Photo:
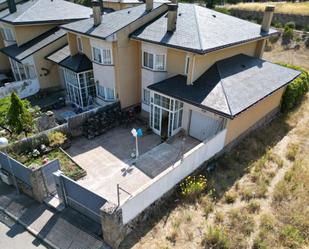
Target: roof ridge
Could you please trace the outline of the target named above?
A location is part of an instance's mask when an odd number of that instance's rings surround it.
[[[231,116],[232,114],[233,116],[231,109],[227,96],[224,86],[222,83],[223,83],[223,80],[222,79],[220,70],[218,66],[218,60],[215,64],[216,67],[219,75],[220,80],[220,84],[222,88],[224,96],[226,100],[227,105]]]
[[[31,9],[38,4],[41,0],[36,0],[38,1],[34,3],[31,7],[26,10],[19,16],[13,21],[15,21],[19,19],[21,19],[21,17],[22,17]]]
[[[196,13],[196,7],[198,6],[194,5],[193,4],[194,10],[194,15],[196,22],[197,26],[196,24],[197,28],[199,41],[201,50],[203,50],[202,40],[201,38],[199,24],[198,19]]]

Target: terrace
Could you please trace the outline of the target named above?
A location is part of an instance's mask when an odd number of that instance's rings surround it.
[[[118,183],[121,189],[119,195],[121,202],[128,198],[129,196],[148,183],[155,177],[180,159],[184,153],[196,146],[200,142],[192,138],[181,135],[177,135],[167,142],[162,143],[160,136],[148,131],[148,128],[140,122],[136,121],[127,127],[116,127],[106,133],[88,141],[85,137],[79,137],[72,140],[72,146],[65,151],[87,172],[87,176],[77,181],[80,185],[111,202],[118,203],[117,185]],[[136,160],[130,155],[135,152],[135,139],[131,133],[131,128],[141,128],[143,131],[143,136],[139,138],[139,156]]]

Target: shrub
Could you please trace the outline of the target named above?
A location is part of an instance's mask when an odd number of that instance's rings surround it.
[[[205,217],[207,218],[209,214],[213,211],[214,207],[214,205],[212,201],[211,197],[207,196],[203,198],[201,204],[202,205]]]
[[[226,192],[224,196],[224,199],[226,203],[230,204],[235,202],[237,198],[237,193],[234,191],[228,191],[230,192]]]
[[[255,213],[259,212],[260,208],[260,203],[256,201],[252,200],[253,201],[250,201],[247,207],[248,211],[251,213]]]
[[[49,144],[50,146],[55,148],[58,147],[59,147],[64,144],[67,138],[66,135],[61,132],[54,131],[56,132],[52,132],[48,134]]]
[[[289,248],[300,248],[304,242],[304,240],[299,230],[295,227],[290,225],[285,225],[287,226],[283,227],[280,237],[283,241],[283,244]]]
[[[273,26],[276,28],[283,28],[283,27],[282,23],[278,22],[275,22]]]
[[[266,242],[264,242],[260,239],[254,239],[252,247],[252,249],[268,249],[268,248],[265,243]]]
[[[309,35],[306,39],[305,44],[306,48],[309,48]]]
[[[305,26],[304,30],[307,32],[309,32],[309,24]]]
[[[281,103],[281,112],[285,112],[291,109],[297,105],[300,101],[302,97],[303,96],[308,92],[309,86],[309,76],[308,72],[304,69],[300,67],[295,66],[286,64],[280,64],[282,65],[292,69],[301,71],[301,75],[289,84],[286,89],[283,95]]]
[[[285,29],[290,28],[291,29],[295,29],[296,27],[296,26],[295,22],[289,21],[291,22],[287,22],[284,27]]]
[[[215,221],[216,223],[220,223],[223,222],[224,218],[224,216],[223,212],[219,212],[219,211],[215,213]]]
[[[294,161],[298,152],[299,147],[298,146],[297,144],[289,144],[287,148],[286,157],[288,160],[293,161]]]
[[[287,26],[284,30],[284,31],[282,35],[282,44],[285,45],[289,44],[293,38],[293,29],[292,29],[288,27]]]
[[[229,247],[229,242],[228,238],[226,234],[220,227],[216,226],[214,227],[209,227],[203,239],[202,244],[205,248],[220,249],[228,249]]]
[[[191,199],[195,199],[206,189],[207,185],[207,181],[205,176],[201,175],[197,176],[188,176],[184,181],[180,183],[181,193],[184,197]]]

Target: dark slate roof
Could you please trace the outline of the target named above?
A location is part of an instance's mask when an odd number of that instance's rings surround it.
[[[61,26],[63,28],[67,30],[91,36],[102,39],[104,39],[130,24],[135,21],[147,14],[145,11],[145,3],[136,7],[124,9],[107,14],[103,15],[102,19],[102,23],[96,27],[94,27],[94,23],[92,18],[71,23]],[[162,5],[155,3],[154,5],[154,9]]]
[[[132,34],[132,38],[158,44],[186,50],[202,54],[215,50],[234,45],[258,39],[262,37],[277,33],[277,31],[272,29],[267,33],[260,31],[261,26],[235,17],[217,12],[213,10],[202,7],[192,4],[179,3],[176,30],[173,32],[167,32],[167,16],[166,14],[139,29]]]
[[[59,63],[59,65],[73,71],[77,73],[86,71],[91,70],[93,69],[92,62],[86,55],[82,54],[77,54],[73,56],[70,56]]]
[[[17,44],[12,45],[1,49],[0,51],[5,54],[9,57],[21,62],[21,61],[34,53],[66,35],[65,31],[58,28],[53,28],[55,29],[50,30],[28,42],[18,47]]]
[[[19,24],[23,25],[26,24],[62,22],[67,22],[77,20],[85,19],[90,17],[92,13],[92,9],[84,6],[72,3],[68,1],[62,0],[32,0],[17,4],[17,12],[10,14],[8,8],[0,12],[0,21],[1,21],[17,25]]]
[[[59,63],[70,56],[70,52],[69,45],[66,45],[60,49],[57,50],[52,53],[46,57],[49,60],[54,62],[58,64]]]
[[[193,85],[186,85],[186,76],[178,75],[149,86],[150,89],[167,95],[226,117],[233,118],[237,115],[256,103],[284,86],[300,75],[301,72],[291,69],[256,58],[241,54],[217,62],[212,66],[199,78],[195,81]]]

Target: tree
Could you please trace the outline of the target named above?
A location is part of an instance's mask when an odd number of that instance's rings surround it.
[[[14,91],[11,95],[10,102],[11,102],[7,113],[7,123],[11,130],[19,135],[21,132],[25,132],[26,137],[33,127],[33,119],[31,114],[28,109],[29,105],[29,101],[22,101]]]
[[[9,96],[2,99],[0,99],[0,128],[5,130],[11,134],[12,134],[12,131],[9,129],[7,119],[7,115],[9,107],[11,102],[10,103],[10,98]]]

